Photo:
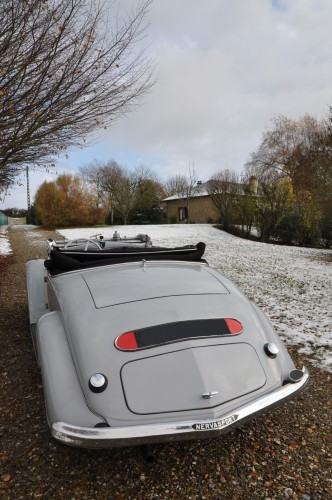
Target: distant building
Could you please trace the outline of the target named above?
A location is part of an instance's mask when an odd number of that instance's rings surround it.
[[[26,223],[26,217],[8,217],[8,225],[25,225]]]
[[[189,197],[182,195],[173,195],[162,200],[162,205],[166,214],[168,222],[172,222],[183,223],[187,222],[198,223],[218,223],[220,220],[220,214],[217,208],[213,202],[209,194],[207,188],[210,181],[204,182],[206,183],[198,182]],[[253,193],[257,194],[257,182],[256,177],[252,176],[250,180],[249,187]],[[243,185],[239,183],[239,194],[244,194]]]
[[[162,201],[167,217],[168,222],[176,222],[180,223],[191,222],[200,223],[217,222],[219,218],[219,213],[216,207],[212,201],[207,191],[207,183],[198,183],[189,198],[181,195],[174,195],[167,198]],[[188,210],[190,213],[190,221],[188,218]]]
[[[0,226],[3,225],[19,225],[26,224],[26,217],[9,217],[5,214],[1,212],[0,213]]]

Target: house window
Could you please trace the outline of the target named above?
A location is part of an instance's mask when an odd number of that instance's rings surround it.
[[[179,221],[183,221],[186,220],[188,216],[188,212],[187,207],[179,207],[178,210]]]

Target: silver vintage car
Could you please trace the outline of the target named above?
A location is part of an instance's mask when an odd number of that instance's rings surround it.
[[[41,369],[46,403],[47,420],[54,438],[69,445],[90,448],[107,448],[167,441],[197,439],[218,436],[295,396],[307,385],[308,373],[305,368],[296,369],[285,347],[262,311],[253,303],[227,278],[209,266],[203,258],[205,243],[170,249],[154,246],[148,236],[142,234],[130,239],[122,238],[116,233],[113,238],[106,239],[99,235],[87,240],[49,241],[49,259],[28,261],[26,269],[31,332],[37,359]]]

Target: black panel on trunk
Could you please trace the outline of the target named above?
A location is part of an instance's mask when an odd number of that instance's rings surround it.
[[[142,348],[177,341],[184,340],[189,338],[215,336],[230,335],[231,333],[225,320],[225,319],[217,318],[219,319],[210,319],[186,321],[164,324],[138,330],[135,330],[135,336],[138,348]]]

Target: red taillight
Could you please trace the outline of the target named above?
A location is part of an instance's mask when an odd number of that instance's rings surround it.
[[[238,321],[234,319],[226,318],[225,317],[225,321],[228,327],[231,334],[238,334],[242,332],[243,330],[242,324]]]
[[[132,331],[123,334],[119,336],[116,340],[116,345],[119,349],[126,350],[134,350],[138,348],[137,342],[135,337],[135,333]]]

